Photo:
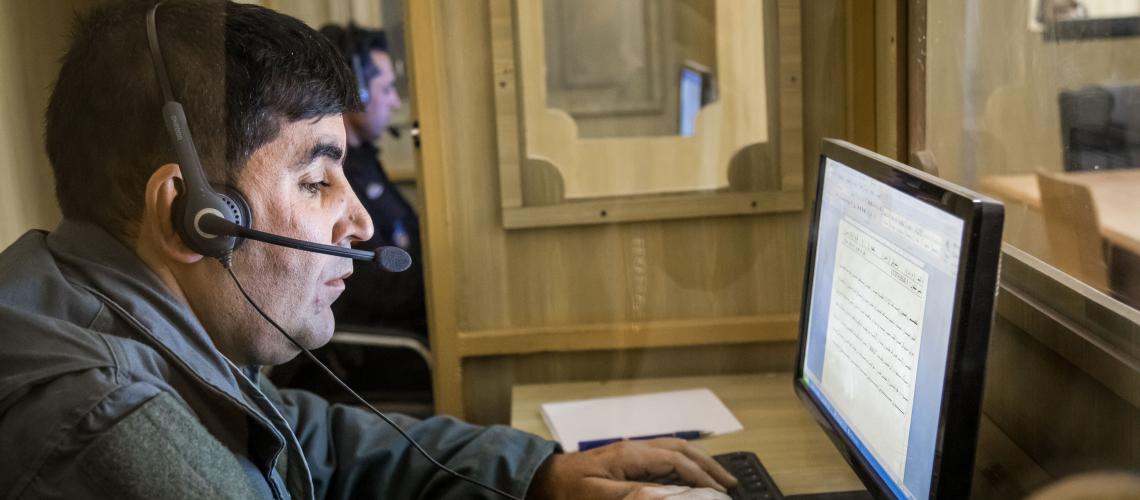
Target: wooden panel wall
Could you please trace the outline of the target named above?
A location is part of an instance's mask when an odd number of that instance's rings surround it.
[[[97,0],[46,0],[34,2],[0,2],[0,77],[0,192],[0,248],[5,247],[31,228],[52,229],[60,217],[54,194],[54,181],[43,145],[44,114],[52,86],[59,70],[58,61],[66,47],[67,38],[74,15],[101,2]]]
[[[238,0],[247,3],[258,4],[298,18],[314,28],[318,28],[325,24],[330,23],[344,24],[351,21],[361,26],[372,27],[382,27],[381,10],[382,5],[380,0]]]
[[[465,414],[480,422],[505,421],[505,399],[511,383],[607,377],[618,358],[656,359],[644,373],[663,374],[676,364],[670,349],[657,353],[596,352],[489,357],[465,362],[462,374],[437,369],[460,356],[458,339],[519,333],[516,342],[526,343],[526,332],[565,328],[560,338],[572,344],[577,326],[584,339],[613,334],[636,340],[640,324],[678,322],[706,323],[712,328],[736,317],[787,317],[775,330],[777,341],[741,362],[759,368],[789,365],[792,354],[786,342],[792,339],[800,301],[807,213],[734,217],[526,230],[504,230],[499,219],[488,3],[435,1],[409,5],[414,75],[424,143],[423,168],[433,349],[438,359],[436,378],[437,404],[442,413]],[[842,0],[803,3],[803,45],[806,190],[813,189],[820,138],[844,135],[844,74],[844,10]],[[683,373],[717,372],[739,345],[688,349]],[[417,42],[439,43],[435,53]],[[439,140],[438,151],[428,141]],[[483,377],[494,372],[494,381]]]
[[[1020,497],[1068,475],[1093,470],[1139,470],[1140,460],[1140,409],[1100,382],[1084,368],[1076,366],[1057,352],[1056,347],[1043,344],[1038,337],[1023,330],[1002,316],[997,316],[991,334],[983,408],[983,415],[995,424],[1031,462],[1031,466],[1017,466],[1015,461],[992,463],[982,470],[993,488],[1010,494],[974,491],[981,498],[1009,498]],[[1140,397],[1140,386],[1122,388],[1135,398]],[[1069,331],[1051,334],[1057,340],[1073,336]],[[1049,331],[1047,325],[1033,325],[1042,332]]]

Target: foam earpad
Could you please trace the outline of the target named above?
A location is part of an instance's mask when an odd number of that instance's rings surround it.
[[[249,228],[252,224],[249,206],[244,196],[234,187],[227,185],[213,184],[211,192],[201,193],[192,201],[193,197],[182,191],[177,195],[172,205],[172,220],[175,230],[190,249],[208,257],[218,258],[239,247],[245,239],[231,236],[213,236],[202,234],[195,226],[196,219],[205,211],[214,212],[226,220],[242,227]]]
[[[229,209],[225,217],[240,226],[246,228],[252,227],[252,217],[248,202],[242,193],[237,188],[227,184],[211,184],[215,191],[219,193],[223,201]],[[239,248],[245,240],[244,238],[235,238],[233,249]],[[229,218],[233,215],[233,219]]]

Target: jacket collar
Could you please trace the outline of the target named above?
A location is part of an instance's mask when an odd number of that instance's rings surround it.
[[[224,357],[188,305],[180,301],[136,253],[101,228],[89,222],[65,219],[46,239],[47,248],[59,267],[72,283],[96,295],[136,330],[145,342],[161,352],[172,364],[181,366],[188,376],[199,381],[240,408],[275,437],[278,450],[288,449],[299,467],[289,467],[289,474],[295,495],[312,497],[311,479],[289,425],[242,370]]]
[[[215,388],[241,400],[238,383],[227,362],[189,307],[178,299],[132,249],[125,246],[100,227],[88,222],[65,219],[47,238],[48,248],[59,263],[77,280],[108,299],[137,321],[142,333],[168,351],[197,376]]]

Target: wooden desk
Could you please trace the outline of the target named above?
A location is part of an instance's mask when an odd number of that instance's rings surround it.
[[[1111,242],[1140,256],[1140,188],[1140,169],[1106,171],[1074,172],[1060,174],[1064,179],[1087,186],[1097,208],[1101,233]],[[1037,211],[1041,211],[1041,200],[1036,174],[984,176],[979,181],[979,190],[1008,202],[1022,203]]]
[[[548,438],[550,434],[542,419],[539,408],[546,402],[707,387],[717,395],[743,424],[744,431],[697,441],[698,445],[712,454],[746,450],[756,453],[785,495],[864,489],[862,484],[818,425],[800,404],[794,394],[789,373],[775,374],[646,379],[514,386],[512,391],[511,426]]]

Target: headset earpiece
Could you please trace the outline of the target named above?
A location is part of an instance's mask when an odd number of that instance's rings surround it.
[[[251,228],[252,218],[248,202],[243,193],[235,187],[227,184],[211,184],[217,192],[222,193],[225,202],[230,208],[230,215],[233,215],[237,220],[234,222],[239,226],[246,228]],[[234,249],[239,248],[244,241],[244,238],[238,238],[234,245]]]
[[[345,54],[349,56],[350,64],[357,87],[359,97],[362,105],[367,105],[370,98],[370,92],[368,88],[368,84],[364,73],[365,63],[362,59],[360,37],[358,30],[354,24],[350,23],[343,30],[342,49]]]
[[[183,108],[174,97],[159,44],[155,15],[160,2],[152,7],[147,15],[147,38],[153,64],[164,102],[162,109],[163,120],[180,166],[183,180],[181,188],[172,205],[172,221],[174,228],[188,248],[208,257],[221,259],[234,250],[241,242],[240,237],[203,233],[199,220],[208,213],[248,229],[251,225],[249,208],[243,196],[237,190],[224,186],[218,191],[211,187],[207,180],[199,158]]]
[[[367,105],[370,98],[370,92],[364,74],[364,68],[362,63],[360,54],[354,51],[351,58],[352,68],[356,81],[361,103],[363,105]]]
[[[207,234],[198,230],[198,219],[205,214],[213,214],[244,228],[250,228],[252,220],[248,203],[240,191],[230,186],[214,184],[211,191],[204,196],[192,196],[183,190],[175,199],[172,206],[172,220],[174,228],[188,248],[207,257],[220,258],[241,246],[244,238]]]

